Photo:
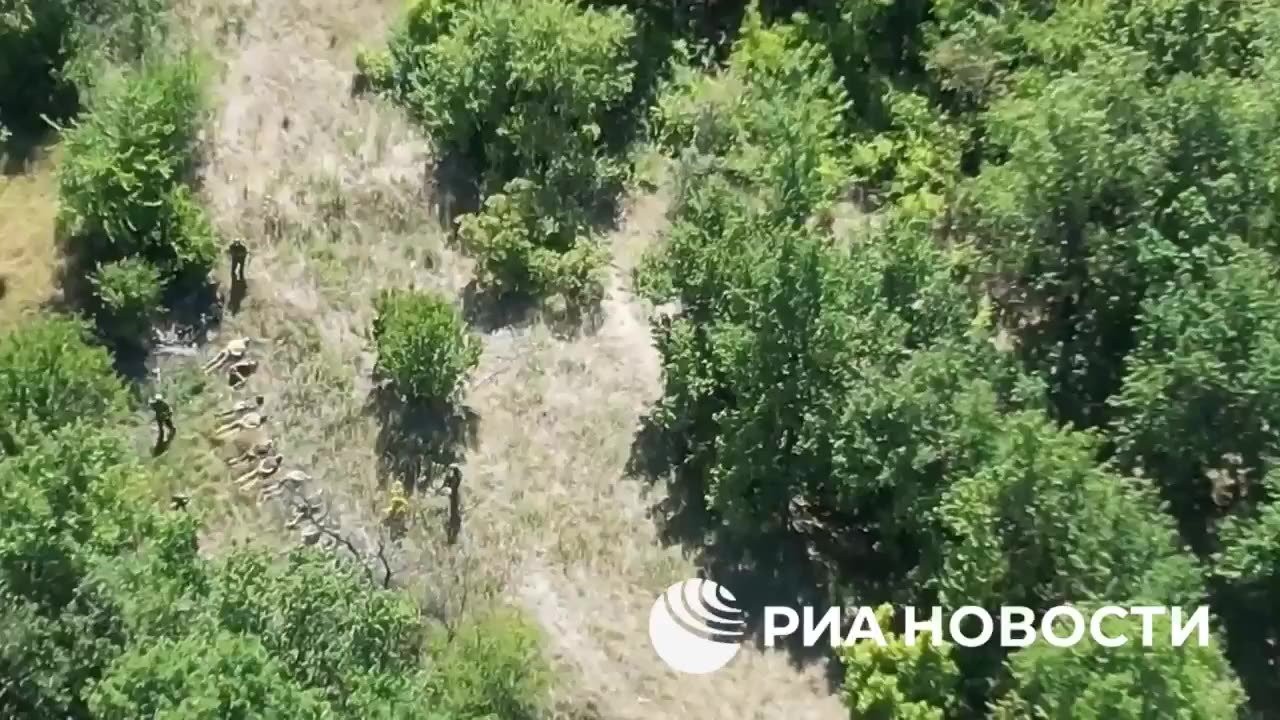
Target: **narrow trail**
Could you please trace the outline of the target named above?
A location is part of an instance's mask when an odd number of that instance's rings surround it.
[[[215,44],[219,71],[204,188],[223,232],[243,235],[252,245],[248,297],[223,332],[264,338],[265,363],[251,391],[267,395],[289,462],[307,468],[317,479],[355,499],[372,500],[376,483],[376,423],[365,411],[373,360],[366,337],[377,289],[415,285],[457,294],[470,278],[470,263],[447,248],[425,189],[430,149],[395,109],[348,94],[356,47],[376,45],[403,4],[400,0],[187,0],[186,15]],[[729,667],[709,677],[682,677],[666,668],[647,645],[647,612],[658,592],[695,571],[679,548],[663,548],[648,510],[660,498],[625,471],[641,419],[661,393],[659,358],[650,338],[646,308],[629,291],[630,270],[666,224],[667,197],[660,192],[633,197],[621,228],[609,237],[614,259],[601,325],[595,333],[560,338],[541,322],[487,333],[481,362],[463,402],[479,417],[477,437],[464,462],[464,525],[460,547],[445,550],[475,561],[503,599],[525,608],[547,631],[549,651],[563,674],[557,705],[606,719],[698,717],[707,719],[780,718],[821,720],[847,717],[818,668],[797,671],[783,654],[744,649]],[[225,501],[225,489],[206,491]]]

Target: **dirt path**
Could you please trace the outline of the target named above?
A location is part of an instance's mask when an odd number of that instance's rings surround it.
[[[423,189],[429,149],[393,109],[348,96],[353,54],[358,44],[376,45],[403,2],[394,0],[189,0],[189,13],[210,38],[220,38],[216,109],[205,188],[223,230],[244,235],[253,244],[248,297],[225,331],[264,338],[267,362],[251,390],[267,395],[289,461],[355,498],[374,496],[377,426],[364,411],[372,362],[366,336],[377,289],[413,284],[457,293],[469,277],[469,263],[445,247]],[[645,309],[628,290],[630,269],[665,223],[666,199],[659,193],[634,198],[623,227],[610,238],[615,260],[601,328],[595,334],[561,339],[540,323],[486,334],[484,355],[464,402],[479,415],[478,440],[466,459],[463,539],[457,553],[474,559],[503,582],[501,595],[527,609],[546,628],[552,655],[566,674],[560,690],[561,707],[593,709],[600,718],[847,718],[817,671],[798,672],[783,655],[744,650],[728,668],[710,677],[686,678],[666,669],[647,645],[647,613],[657,592],[694,572],[678,548],[662,548],[647,510],[656,500],[624,472],[640,419],[660,393],[660,361],[651,343]],[[252,513],[252,506],[211,479],[204,494]]]

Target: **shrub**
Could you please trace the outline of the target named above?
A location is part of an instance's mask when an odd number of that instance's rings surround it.
[[[430,694],[451,717],[464,718],[494,717],[509,720],[531,720],[540,716],[539,710],[549,683],[550,672],[539,652],[541,640],[538,628],[522,617],[511,613],[496,613],[469,621],[448,644],[441,648],[437,667],[429,687]]]
[[[408,402],[445,402],[450,400],[460,388],[466,376],[479,362],[480,344],[469,332],[458,312],[448,301],[433,293],[408,290],[389,290],[381,293],[375,303],[377,314],[373,330],[378,355],[376,371],[382,378],[390,383],[401,400]]]
[[[1103,647],[1087,632],[1082,641],[1067,647],[1055,647],[1042,640],[1011,655],[1007,663],[1012,688],[995,704],[990,717],[1000,720],[1031,717],[1136,720],[1147,718],[1184,718],[1188,720],[1226,720],[1240,717],[1246,696],[1216,641],[1202,648],[1193,640],[1175,649],[1168,641],[1172,626],[1169,614],[1158,614],[1151,623],[1154,642],[1150,648],[1135,641],[1143,624],[1135,617],[1104,619],[1101,630],[1110,637],[1126,636],[1132,639],[1118,647]],[[1057,627],[1056,634],[1065,638],[1070,627]],[[1090,611],[1082,607],[1082,613],[1088,618]]]
[[[90,279],[101,306],[102,318],[113,331],[126,338],[136,337],[144,333],[149,327],[151,319],[160,301],[161,289],[160,272],[147,261],[135,257],[106,264],[100,267]]]
[[[394,92],[446,150],[468,156],[487,172],[487,189],[496,190],[515,177],[569,174],[575,187],[567,188],[574,197],[590,197],[599,189],[605,163],[596,160],[608,114],[629,96],[633,67],[629,53],[635,27],[625,12],[585,10],[563,0],[486,0],[470,3],[448,3],[437,0],[418,0],[391,41],[390,56],[398,86]]]
[[[935,644],[929,631],[925,631],[909,645],[901,635],[885,632],[885,646],[871,641],[861,641],[842,648],[841,656],[846,672],[842,695],[854,718],[874,718],[878,720],[941,720],[957,707],[956,692],[960,675],[957,665],[951,657],[953,647],[946,643]],[[887,628],[892,617],[891,607],[886,605],[877,609],[876,616],[880,628]]]
[[[395,77],[395,71],[391,55],[388,51],[363,49],[357,52],[356,58],[357,78],[363,89],[371,89],[379,91],[386,91],[394,87]]]
[[[620,188],[626,165],[612,152],[610,138],[620,137],[626,103],[632,96],[635,64],[631,58],[635,33],[634,20],[622,10],[598,11],[561,0],[451,2],[447,0],[416,0],[393,35],[386,53],[362,51],[356,60],[363,82],[388,94],[410,110],[445,153],[467,159],[481,178],[482,194],[490,195],[481,211],[463,220],[460,232],[478,258],[482,275],[505,291],[522,293],[561,292],[573,303],[588,303],[600,297],[603,250],[587,236],[593,213]]]
[[[87,328],[77,320],[57,318],[36,320],[0,338],[0,451],[11,454],[38,437],[83,418],[107,417],[125,408],[125,392],[120,380],[113,372],[110,357],[104,349],[91,345]]]
[[[86,267],[138,255],[153,263],[169,279],[193,273],[204,275],[217,256],[209,224],[183,184],[191,172],[195,156],[196,136],[202,112],[200,76],[192,58],[185,57],[172,60],[153,60],[109,82],[81,122],[66,135],[66,160],[59,169],[62,216],[71,256]]]
[[[221,632],[215,635],[194,635],[178,640],[163,639],[154,644],[139,644],[117,657],[91,692],[90,705],[96,717],[124,717],[135,716],[198,718],[274,717],[283,720],[305,720],[331,717],[332,710],[319,698],[320,692],[305,689],[290,681],[282,669],[283,663],[270,655],[255,637]]]
[[[804,39],[792,26],[764,27],[756,13],[751,13],[724,71],[709,77],[679,66],[652,109],[650,130],[656,142],[667,151],[693,158],[752,189],[774,213],[789,221],[805,221],[831,202],[850,174],[843,137],[843,116],[848,100],[838,80],[828,51]]]
[[[565,218],[541,211],[548,202],[546,191],[527,179],[516,179],[506,185],[503,192],[489,196],[481,212],[461,217],[459,224],[459,236],[470,253],[476,257],[482,281],[512,293],[561,293],[572,302],[586,303],[599,298],[603,288],[600,273],[605,261],[604,251],[587,233],[584,227]]]

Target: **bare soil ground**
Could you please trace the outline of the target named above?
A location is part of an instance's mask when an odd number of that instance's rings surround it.
[[[259,392],[267,397],[268,426],[289,466],[305,469],[341,504],[344,525],[371,527],[386,497],[378,487],[378,423],[368,410],[373,359],[367,335],[376,291],[390,287],[431,287],[458,297],[471,277],[469,261],[449,248],[431,205],[429,146],[393,107],[349,95],[356,47],[377,45],[402,6],[400,0],[186,0],[184,16],[213,47],[216,84],[204,189],[223,233],[243,236],[251,247],[247,296],[200,358],[230,336],[252,336],[264,366],[238,394],[198,372],[196,358],[174,356],[159,363],[157,384],[176,398],[179,439],[157,462],[174,486],[191,492],[211,521],[210,549],[253,533],[297,542],[280,529],[281,512],[235,492],[220,457],[232,451],[209,440],[213,408]],[[663,547],[648,511],[660,498],[625,470],[642,417],[660,393],[660,364],[649,334],[646,308],[628,289],[631,266],[663,230],[667,201],[662,191],[632,197],[622,227],[609,238],[615,260],[601,325],[594,333],[556,333],[541,319],[485,333],[483,355],[463,403],[479,419],[475,441],[464,459],[463,532],[457,547],[440,543],[438,500],[424,496],[409,545],[434,601],[461,608],[497,602],[520,605],[546,628],[548,649],[562,673],[555,704],[566,716],[613,718],[846,718],[819,669],[797,670],[784,654],[745,649],[727,669],[707,677],[682,677],[666,668],[648,646],[647,617],[652,600],[670,583],[696,574],[681,549]]]

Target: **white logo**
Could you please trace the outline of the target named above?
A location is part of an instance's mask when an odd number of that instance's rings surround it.
[[[654,650],[672,669],[689,674],[706,674],[724,667],[738,652],[745,622],[742,618],[742,611],[730,605],[737,600],[728,590],[709,580],[691,579],[670,586],[653,604],[649,620],[649,633]]]

